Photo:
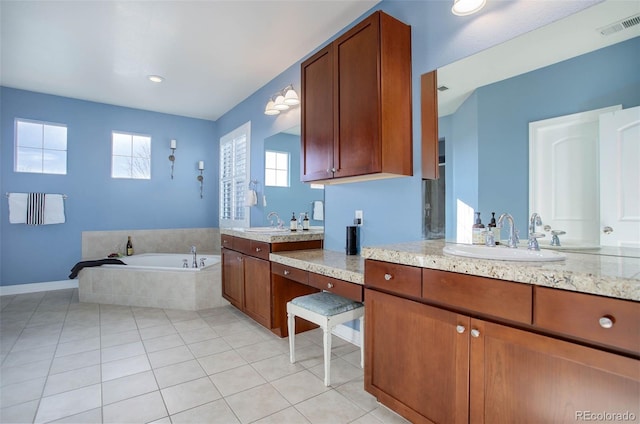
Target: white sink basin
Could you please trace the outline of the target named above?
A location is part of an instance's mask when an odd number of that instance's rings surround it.
[[[505,246],[500,246],[490,247],[482,245],[463,245],[449,245],[443,248],[443,253],[448,255],[472,258],[508,261],[547,262],[545,261],[561,261],[566,259],[565,255],[556,251],[546,250],[535,251],[521,248],[509,248]]]
[[[290,230],[286,228],[278,229],[280,228],[270,227],[252,227],[248,228],[245,228],[244,231],[247,232],[271,233],[278,233],[289,232]]]

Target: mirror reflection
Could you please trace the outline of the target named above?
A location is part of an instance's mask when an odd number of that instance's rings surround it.
[[[445,142],[446,173],[446,239],[465,243],[470,240],[475,212],[480,212],[483,224],[488,224],[492,212],[513,214],[521,240],[526,241],[529,234],[529,217],[534,212],[541,213],[543,223],[552,226],[546,233],[538,226],[535,231],[546,235],[539,241],[542,248],[551,243],[551,230],[565,230],[564,239],[576,247],[586,239],[574,229],[568,231],[567,221],[589,216],[597,234],[595,244],[606,244],[600,204],[612,203],[598,200],[588,206],[574,200],[571,193],[584,191],[598,194],[614,190],[610,186],[602,187],[599,179],[600,158],[590,156],[588,152],[598,150],[597,141],[589,147],[576,144],[562,156],[543,155],[539,161],[552,165],[542,172],[547,178],[535,203],[531,200],[530,155],[530,123],[619,105],[624,111],[640,105],[640,25],[626,27],[616,24],[638,14],[637,6],[629,2],[606,1],[548,26],[438,70],[440,139]],[[628,172],[624,179],[627,214],[636,227],[640,228],[639,174],[636,165],[633,170],[626,166]],[[626,142],[625,160],[638,163],[638,137],[631,137]],[[623,240],[609,243],[618,247],[640,247],[637,241]],[[572,139],[570,135],[560,135],[554,142]],[[560,208],[564,216],[564,223],[557,219]],[[558,172],[565,172],[564,179],[556,178]],[[594,244],[593,227],[589,243]]]
[[[270,212],[276,212],[287,227],[293,213],[299,220],[301,214],[308,214],[311,227],[324,227],[324,186],[300,182],[300,126],[296,126],[290,129],[266,138],[264,144],[264,196],[262,200],[265,212],[262,225],[267,226],[272,225],[266,215]]]

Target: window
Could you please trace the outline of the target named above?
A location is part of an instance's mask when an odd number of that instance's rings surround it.
[[[265,186],[284,187],[290,187],[289,162],[289,152],[280,152],[267,150],[265,153]]]
[[[250,142],[250,132],[251,124],[248,122],[220,138],[220,227],[249,227],[249,215],[245,205],[245,197],[249,181],[250,166],[249,162]]]
[[[22,172],[52,174],[67,174],[67,125],[20,119],[15,119],[15,155],[14,168],[15,172]]]
[[[149,136],[115,132],[112,132],[112,178],[146,179],[150,179],[151,151],[151,139]]]

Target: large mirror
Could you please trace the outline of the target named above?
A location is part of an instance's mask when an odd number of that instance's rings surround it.
[[[618,105],[624,110],[640,106],[640,18],[637,2],[609,0],[542,28],[438,70],[439,102],[439,136],[445,147],[446,177],[446,240],[463,242],[471,236],[475,212],[481,212],[483,224],[487,225],[493,213],[509,212],[514,218],[521,240],[527,240],[531,212],[530,167],[534,158],[530,155],[530,123],[537,122]],[[565,193],[581,190],[599,195],[611,191],[610,186],[601,187],[597,175],[601,166],[597,157],[583,160],[590,153],[580,149],[564,153],[563,163],[552,165],[548,174],[564,168],[570,177],[564,187]],[[639,228],[640,204],[638,162],[639,142],[637,136],[628,149],[635,157],[627,156],[627,168],[635,160],[636,165],[629,176],[623,177],[632,195],[627,206],[635,215],[635,228]],[[577,201],[562,202],[563,213],[570,218],[590,215],[598,238],[603,234],[599,207],[608,201],[597,198],[597,204],[587,207]],[[558,230],[569,230],[552,221],[565,195],[553,197],[559,189],[550,184],[542,187],[543,198],[536,204],[551,205],[546,217],[541,213],[543,223],[549,222]],[[575,231],[567,231],[560,239],[581,242]],[[603,253],[607,250],[585,244],[577,247]],[[558,157],[542,156],[540,163],[558,161]],[[550,244],[551,235],[548,231],[539,245]],[[544,232],[544,227],[537,227],[535,231]],[[595,177],[583,177],[591,172]],[[622,243],[617,246],[635,246]]]
[[[311,227],[324,227],[324,187],[320,185],[304,183],[300,181],[300,125],[266,138],[264,142],[264,158],[265,168],[263,177],[264,185],[264,196],[261,200],[265,211],[262,225],[267,226],[271,224],[266,216],[271,212],[276,212],[281,219],[288,225],[292,215],[295,211],[296,218],[300,219],[300,214],[308,214]]]

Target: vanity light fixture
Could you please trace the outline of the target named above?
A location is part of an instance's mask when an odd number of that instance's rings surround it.
[[[164,79],[162,76],[156,75],[149,75],[148,78],[151,82],[158,83],[160,83],[164,81]]]
[[[477,12],[483,8],[486,4],[486,0],[454,0],[454,4],[452,8],[452,14],[459,16],[465,16],[470,15]]]
[[[200,183],[200,198],[203,198],[203,182],[204,178],[203,175],[204,165],[204,161],[199,161],[198,164],[198,168],[200,175],[197,176],[197,179]]]
[[[171,179],[175,178],[174,177],[174,168],[175,156],[174,154],[177,147],[177,142],[174,138],[170,141],[170,145],[171,153],[168,158],[171,162]]]
[[[265,108],[265,115],[278,115],[282,111],[288,110],[292,107],[301,104],[297,93],[291,84],[289,85],[273,95],[269,100]]]

